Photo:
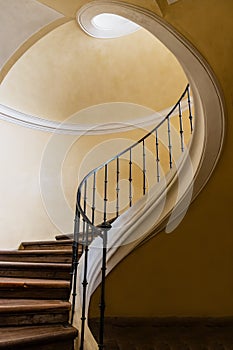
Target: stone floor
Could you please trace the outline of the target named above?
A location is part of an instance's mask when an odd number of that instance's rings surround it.
[[[180,320],[169,319],[165,320],[153,319],[129,319],[107,318],[105,326],[105,350],[233,350],[233,320],[226,320],[219,322],[211,320],[194,320],[190,319]],[[89,322],[90,327],[97,340],[98,337],[98,320],[92,318]]]

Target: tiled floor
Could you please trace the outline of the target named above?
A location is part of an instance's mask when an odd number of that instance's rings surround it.
[[[162,323],[158,321],[152,320],[107,319],[105,326],[105,350],[233,350],[233,322],[226,322],[222,324],[218,324],[211,322],[166,322]],[[89,323],[93,333],[97,339],[98,329],[98,320],[91,320]]]

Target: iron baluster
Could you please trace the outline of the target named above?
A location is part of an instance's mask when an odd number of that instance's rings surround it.
[[[156,149],[156,160],[157,176],[157,182],[160,182],[160,166],[159,151],[159,144],[158,135],[158,131],[156,128],[155,132],[156,140],[155,139]]]
[[[94,225],[95,219],[95,212],[96,206],[95,208],[95,203],[96,197],[95,199],[96,191],[96,172],[94,172],[93,177],[93,184],[92,199],[92,220],[91,218],[92,225]]]
[[[105,167],[104,178],[104,216],[103,218],[105,224],[107,220],[107,200],[108,202],[107,193],[108,177],[108,166],[106,163]]]
[[[145,195],[146,191],[146,159],[145,146],[145,142],[144,139],[142,145],[143,143],[143,195]]]
[[[84,213],[86,216],[87,202],[87,179],[84,184],[84,199],[83,197],[84,203],[83,207],[84,209]],[[86,222],[84,216],[83,218],[83,225],[82,240],[81,245],[82,243],[82,254],[84,250],[85,238],[85,234]]]
[[[105,287],[106,273],[107,247],[107,237],[108,231],[111,227],[112,226],[107,223],[104,225],[102,225],[103,231],[102,230],[103,246],[102,258],[101,279],[101,288],[100,305],[99,303],[100,311],[100,319],[99,338],[99,342],[98,344],[99,350],[103,350],[104,348],[104,331],[105,313],[105,309],[106,305],[105,300]]]
[[[129,165],[129,207],[133,206],[132,205],[132,149],[130,149],[129,152],[130,156]]]
[[[80,350],[83,350],[84,348],[85,331],[86,315],[86,294],[88,282],[87,279],[88,260],[89,244],[88,240],[89,228],[89,224],[86,224],[85,226],[86,230],[85,235],[85,240],[84,259],[84,265],[83,280],[82,284],[83,288],[82,308],[81,325],[80,347]]]
[[[190,87],[188,85],[187,90],[188,104],[189,112],[189,116],[190,124],[191,134],[193,131],[193,119],[191,106],[190,91],[189,92]]]
[[[169,164],[171,170],[173,165],[172,162],[172,151],[171,136],[170,120],[169,116],[167,119],[167,125],[168,137],[168,141],[169,157]]]
[[[71,326],[73,323],[74,316],[75,310],[76,301],[77,289],[77,270],[79,262],[78,261],[78,257],[79,259],[78,253],[80,229],[80,215],[79,210],[78,212],[76,207],[75,223],[74,228],[73,253],[72,260],[72,269],[71,284],[70,289],[72,290],[73,288],[72,297],[72,301],[71,320]]]
[[[183,124],[182,113],[181,104],[180,102],[178,106],[179,108],[179,123],[180,135],[181,147],[181,151],[184,152],[184,137]]]
[[[116,160],[116,168],[117,166],[116,175],[116,217],[120,216],[119,215],[119,197],[120,187],[119,182],[120,174],[120,170],[119,157],[117,157]]]

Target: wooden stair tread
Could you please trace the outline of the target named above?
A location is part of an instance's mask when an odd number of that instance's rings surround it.
[[[15,261],[0,261],[0,276],[4,277],[19,278],[27,278],[64,280],[70,280],[71,266],[71,261],[68,263],[55,262],[53,263],[47,262],[43,262],[19,261],[21,262]]]
[[[64,240],[62,241],[66,240],[69,241],[69,240],[73,242],[74,234],[72,233],[68,234],[63,234],[57,235],[56,234],[55,239],[59,241],[60,240]]]
[[[69,316],[71,305],[68,301],[57,300],[31,299],[8,299],[10,298],[9,294],[6,294],[6,299],[0,299],[0,328],[2,327],[9,326],[13,327],[17,326],[21,327],[21,326],[53,324],[68,324]]]
[[[30,311],[49,310],[57,310],[57,312],[61,311],[62,310],[67,310],[69,311],[71,307],[70,303],[67,301],[56,300],[26,299],[0,299],[0,313],[13,313],[21,311],[24,312]]]
[[[13,347],[36,343],[39,342],[47,342],[60,339],[61,340],[67,338],[74,339],[77,335],[77,330],[73,327],[69,326],[57,325],[48,325],[44,326],[33,326],[11,327],[0,327],[0,348],[6,348],[10,346]]]
[[[0,277],[0,298],[7,299],[5,298],[20,299],[44,299],[55,300],[53,299],[67,300],[69,299],[70,291],[70,281],[68,280],[47,279],[33,278],[23,277],[25,278],[11,277]]]
[[[20,246],[23,245],[40,244],[50,244],[59,245],[61,244],[72,245],[72,242],[71,242],[67,240],[58,240],[60,241],[54,240],[38,240],[33,241],[26,241],[21,243]]]
[[[52,250],[72,250],[72,241],[70,240],[52,240],[50,241],[38,241],[22,242],[19,247],[19,250],[30,250],[28,249],[39,250],[43,249]]]
[[[70,283],[67,281],[42,279],[26,278],[20,278],[4,277],[0,277],[0,288],[5,287],[14,287],[21,286],[25,287],[30,286],[36,285],[35,286],[39,285],[41,287],[45,286],[47,289],[48,287],[55,288],[62,288],[66,287],[69,288]]]
[[[1,254],[12,255],[16,254],[19,255],[27,255],[31,254],[36,255],[41,255],[45,254],[54,255],[70,255],[71,253],[71,251],[69,250],[45,250],[47,249],[39,250],[25,250],[21,249],[23,250],[0,250],[0,256],[1,258]]]
[[[5,250],[1,250],[0,253],[0,261],[29,261],[34,262],[41,261],[50,263],[54,262],[58,262],[69,263],[72,261],[72,251],[70,250],[46,250],[42,249],[44,250],[8,250],[10,251]]]

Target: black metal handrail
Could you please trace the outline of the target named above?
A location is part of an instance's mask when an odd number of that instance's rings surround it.
[[[132,145],[127,148],[110,159],[104,163],[92,170],[84,177],[79,186],[77,192],[77,206],[78,210],[86,222],[90,224],[91,225],[93,225],[92,220],[89,219],[81,206],[81,192],[82,188],[87,180],[90,176],[95,174],[100,170],[106,166],[113,161],[120,158],[120,157],[128,152],[134,148],[139,144],[144,142],[147,138],[159,129],[170,117],[176,109],[178,106],[179,108],[179,117],[181,114],[181,108],[180,103],[187,93],[188,101],[189,114],[191,133],[193,130],[193,124],[192,120],[193,120],[191,105],[190,95],[189,88],[189,84],[188,84],[178,101],[162,121],[154,128],[143,137]],[[181,128],[180,131],[183,135],[183,131]]]
[[[100,310],[99,350],[104,348],[104,328],[105,292],[104,288],[105,282],[106,266],[107,244],[107,233],[111,226],[111,222],[119,216],[123,211],[132,206],[134,197],[132,184],[133,180],[133,167],[134,163],[132,157],[133,151],[137,146],[141,146],[142,166],[140,170],[142,174],[142,185],[141,196],[145,195],[148,189],[147,182],[147,171],[146,142],[152,135],[154,144],[154,159],[156,163],[156,180],[160,183],[161,175],[160,145],[159,134],[160,128],[167,123],[166,129],[167,135],[167,151],[169,169],[172,169],[174,161],[173,152],[173,142],[171,120],[173,114],[177,109],[178,125],[178,129],[180,141],[180,150],[183,154],[185,147],[184,133],[185,131],[182,104],[182,100],[187,97],[188,106],[187,110],[188,114],[190,134],[193,132],[193,119],[189,84],[187,86],[177,102],[167,115],[153,129],[140,139],[124,150],[91,171],[84,177],[79,186],[77,192],[77,198],[75,218],[73,253],[72,273],[73,301],[72,305],[71,322],[73,321],[75,306],[77,282],[78,248],[82,244],[82,252],[84,252],[84,260],[82,304],[82,315],[81,319],[82,323],[81,330],[80,350],[84,350],[84,341],[86,314],[86,296],[88,281],[87,282],[88,254],[90,244],[96,236],[101,236],[103,243],[102,274],[102,280]],[[121,207],[120,200],[120,162],[125,154],[129,159],[127,173],[128,171],[128,204]],[[96,225],[96,210],[97,177],[101,170],[103,171],[102,181],[103,189],[103,200],[101,204],[102,208],[98,212],[102,212],[102,222]],[[110,214],[107,209],[108,203],[108,187],[109,179],[114,177],[116,185],[114,199],[116,203],[114,216],[109,218]],[[109,166],[112,162],[115,164],[116,169],[113,176],[109,172]],[[88,197],[89,189],[92,191],[88,198],[91,198],[91,203],[87,203]],[[91,189],[89,184],[90,180],[92,180]],[[89,209],[89,216],[87,212]]]

